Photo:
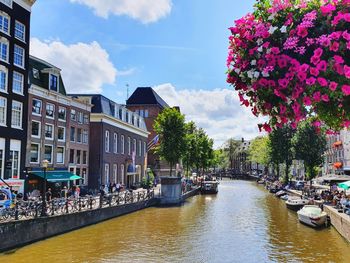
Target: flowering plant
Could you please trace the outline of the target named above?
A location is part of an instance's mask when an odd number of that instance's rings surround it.
[[[269,121],[258,126],[269,132],[273,128],[289,123],[294,127],[302,120],[310,116],[316,117],[315,125],[319,126],[322,122],[335,130],[350,126],[350,0],[257,0],[254,13],[235,21],[235,26],[230,28],[232,34],[230,38],[229,54],[227,59],[228,73],[227,81],[235,87],[243,105],[251,106],[253,114],[257,116],[262,115],[269,116]]]

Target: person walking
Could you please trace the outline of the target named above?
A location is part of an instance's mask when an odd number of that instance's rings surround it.
[[[80,195],[80,190],[79,186],[76,186],[76,188],[74,194],[76,199],[78,199]]]
[[[52,199],[52,193],[51,188],[48,188],[48,191],[46,193],[46,201],[51,201]]]

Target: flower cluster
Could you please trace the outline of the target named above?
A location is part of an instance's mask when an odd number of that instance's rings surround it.
[[[280,127],[288,123],[295,127],[302,120],[310,116],[316,116],[319,121],[336,130],[350,125],[350,0],[258,0],[255,12],[235,21],[235,26],[231,28],[229,52],[227,61],[228,71],[228,83],[232,84],[238,92],[242,104],[251,107],[253,114],[257,116],[262,115],[269,116],[269,122],[259,126],[269,132],[272,128]]]

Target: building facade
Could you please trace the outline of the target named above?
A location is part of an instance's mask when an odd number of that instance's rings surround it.
[[[324,154],[323,175],[341,174],[350,175],[350,131],[346,130],[342,130],[337,134],[331,135],[327,135],[327,148]]]
[[[126,107],[131,111],[135,112],[144,118],[147,129],[150,133],[148,137],[148,143],[152,141],[155,137],[157,135],[154,130],[153,126],[155,121],[158,116],[165,108],[169,108],[169,105],[150,87],[138,87],[126,102]],[[170,167],[165,161],[161,161],[158,155],[153,152],[155,151],[151,150],[148,153],[148,164],[158,176],[169,175]]]
[[[127,187],[131,188],[139,186],[146,169],[147,157],[146,153],[147,149],[147,139],[149,134],[143,117],[129,110],[124,106],[116,103],[109,99],[101,95],[71,95],[71,96],[89,104],[93,104],[90,120],[90,160],[89,187],[93,189],[98,189],[103,185],[108,185],[116,183],[121,183]]]
[[[29,43],[30,41],[30,24],[31,8],[36,0],[0,0],[0,179],[0,186],[5,184],[13,186],[14,190],[18,190],[23,191],[25,174],[24,170],[25,166],[26,141],[27,137],[27,123],[28,93],[27,85],[28,81]]]
[[[244,138],[243,137],[240,144],[236,149],[233,161],[233,166],[232,166],[235,173],[240,174],[246,174],[251,172],[252,170],[252,164],[248,159],[248,152],[250,145],[250,141],[244,140]]]
[[[29,81],[30,85],[29,92],[27,150],[26,167],[29,173],[41,170],[41,164],[43,160],[47,160],[50,172],[68,171],[83,178],[72,182],[66,181],[68,186],[71,184],[84,185],[88,185],[89,161],[89,124],[91,105],[82,102],[67,96],[60,69],[40,59],[31,56],[29,62]],[[37,180],[31,180],[32,184]]]

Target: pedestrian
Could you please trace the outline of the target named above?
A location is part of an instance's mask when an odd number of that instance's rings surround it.
[[[100,195],[103,196],[106,194],[105,191],[105,185],[102,185],[100,188]]]
[[[65,198],[66,200],[68,193],[68,191],[67,186],[64,186],[61,192],[61,197]]]
[[[52,193],[51,188],[48,188],[47,192],[46,193],[46,199],[47,201],[51,201],[52,199]]]
[[[76,199],[78,199],[80,195],[80,190],[79,186],[76,186],[75,193],[75,195],[74,195]]]
[[[119,193],[121,189],[121,183],[117,183],[116,186],[116,191]]]

